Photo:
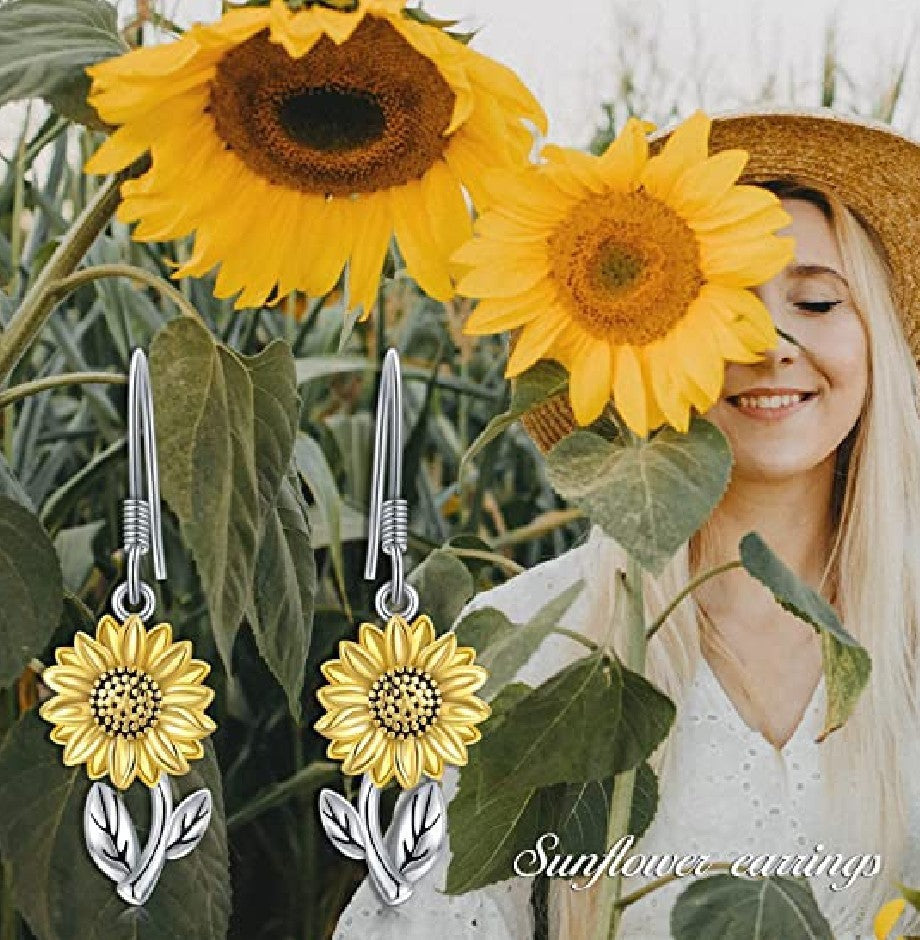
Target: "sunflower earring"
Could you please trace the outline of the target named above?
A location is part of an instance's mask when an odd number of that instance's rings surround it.
[[[41,680],[57,693],[41,706],[39,714],[54,725],[49,737],[64,747],[63,761],[68,767],[85,763],[92,785],[84,805],[85,846],[97,867],[117,885],[117,894],[127,903],[140,906],[150,897],[167,862],[188,855],[202,839],[210,822],[212,799],[209,789],[196,790],[174,808],[169,776],[188,773],[189,761],[203,757],[202,740],[217,727],[204,712],[215,694],[202,683],[211,669],[208,663],[192,658],[190,641],[173,642],[171,625],[161,622],[148,631],[144,624],[155,612],[156,595],[140,576],[140,559],[152,548],[155,578],[162,581],[166,576],[161,524],[153,408],[148,368],[144,352],[136,350],[131,361],[128,396],[129,498],[124,501],[124,538],[127,580],[112,593],[112,615],[102,616],[94,639],[80,630],[72,647],[56,649],[56,664],[45,669]],[[151,811],[149,833],[143,847],[121,793],[137,778],[150,789]],[[141,495],[145,463],[146,493]],[[108,775],[115,788],[99,780]]]
[[[329,740],[328,757],[341,761],[344,774],[363,774],[356,807],[335,791],[324,788],[319,797],[320,820],[328,837],[343,855],[366,861],[372,884],[385,904],[397,905],[411,897],[412,885],[431,869],[442,850],[446,834],[446,807],[439,782],[446,764],[466,765],[468,746],[481,739],[476,725],[489,717],[490,707],[474,695],[489,677],[485,668],[474,664],[475,649],[458,646],[452,630],[437,638],[429,616],[418,616],[419,593],[405,581],[403,556],[408,546],[408,505],[400,496],[402,449],[401,385],[398,354],[391,348],[385,357],[378,400],[365,579],[374,580],[379,550],[391,557],[391,578],[376,593],[376,610],[386,626],[382,629],[367,622],[360,625],[358,642],[341,641],[338,659],[328,660],[321,669],[328,682],[316,695],[327,712],[314,727]],[[385,838],[380,829],[379,804],[381,790],[394,778],[403,789],[396,802],[392,822]],[[384,464],[388,465],[388,497],[384,499]]]

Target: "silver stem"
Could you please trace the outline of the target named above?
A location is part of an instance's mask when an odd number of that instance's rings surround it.
[[[379,895],[389,906],[397,905],[408,899],[411,895],[410,882],[396,870],[382,836],[379,819],[379,805],[380,791],[373,783],[369,775],[363,775],[357,805],[366,837],[365,851],[369,874]]]
[[[168,774],[162,773],[155,787],[150,790],[151,798],[151,819],[150,832],[144,850],[138,863],[128,877],[118,884],[117,891],[120,897],[127,902],[136,905],[144,904],[155,888],[166,862],[167,838],[168,827],[172,812],[173,800]]]

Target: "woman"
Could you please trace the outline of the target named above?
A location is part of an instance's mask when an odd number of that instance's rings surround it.
[[[797,256],[785,270],[757,291],[784,336],[758,363],[727,365],[722,397],[706,416],[723,429],[735,460],[729,490],[704,527],[645,592],[651,617],[697,572],[735,558],[740,536],[756,529],[789,567],[834,605],[846,629],[868,649],[873,664],[869,683],[848,723],[818,745],[826,703],[819,634],[777,606],[768,591],[737,568],[703,584],[656,635],[648,649],[648,677],[678,703],[677,721],[652,761],[660,782],[658,813],[632,853],[704,854],[728,862],[745,853],[881,855],[881,872],[834,891],[847,878],[811,878],[811,886],[836,938],[870,936],[874,912],[895,893],[895,880],[920,885],[920,748],[914,743],[918,726],[917,671],[920,654],[920,420],[916,404],[920,266],[913,253],[920,240],[920,147],[880,127],[829,114],[775,113],[721,117],[713,122],[712,150],[741,146],[752,154],[743,180],[771,187],[791,216]],[[533,934],[529,880],[519,878],[454,899],[441,895],[445,865],[440,866],[401,909],[382,909],[365,883],[340,921],[336,937],[449,937],[530,938]],[[519,623],[580,577],[588,585],[565,619],[567,627],[623,648],[611,615],[611,573],[624,563],[616,543],[595,530],[586,544],[477,598],[474,605],[498,607]],[[560,879],[550,889],[551,937],[567,940],[593,937],[596,892],[575,892]],[[670,906],[691,880],[683,877],[635,902],[624,913],[620,937],[668,938]],[[531,684],[543,681],[584,651],[571,641],[555,636],[544,644],[519,676]],[[543,447],[548,446],[538,415],[527,424]],[[631,893],[645,881],[624,878],[624,892]]]

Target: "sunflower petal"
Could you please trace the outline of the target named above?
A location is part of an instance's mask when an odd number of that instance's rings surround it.
[[[704,161],[708,154],[708,144],[711,122],[703,112],[698,110],[673,131],[659,153],[649,159],[641,174],[641,182],[646,191],[658,198],[667,202],[679,178],[687,169]]]
[[[611,374],[611,352],[609,344],[604,340],[600,339],[589,343],[571,371],[569,388],[573,412],[579,425],[587,425],[600,416],[610,396]]]

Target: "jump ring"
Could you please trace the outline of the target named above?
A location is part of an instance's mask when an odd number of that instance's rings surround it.
[[[376,610],[382,619],[387,620],[395,616],[399,616],[407,620],[414,618],[419,608],[419,596],[417,591],[411,584],[404,584],[403,592],[407,602],[404,610],[392,610],[388,603],[391,597],[391,584],[385,584],[376,592]]]
[[[130,611],[125,605],[125,598],[128,591],[128,583],[123,583],[112,593],[111,606],[116,615],[123,621],[132,615],[138,615],[142,621],[148,620],[154,613],[156,606],[156,596],[151,587],[141,581],[139,585],[140,593],[144,603],[142,608],[138,611]]]

